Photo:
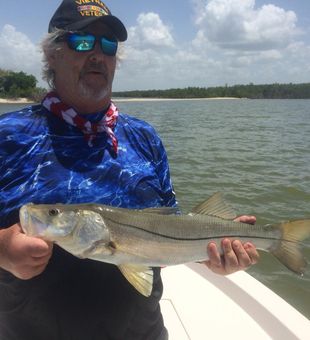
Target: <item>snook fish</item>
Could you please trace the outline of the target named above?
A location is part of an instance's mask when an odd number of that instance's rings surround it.
[[[253,242],[257,248],[271,253],[290,269],[297,273],[302,274],[306,266],[306,262],[300,250],[301,246],[310,246],[303,241],[310,236],[310,219],[262,226],[245,224],[231,221],[237,216],[223,199],[221,194],[217,193],[208,200],[195,208],[187,215],[178,214],[177,208],[156,208],[136,210],[93,204],[65,205],[67,204],[41,205],[26,204],[20,210],[20,220],[23,231],[28,235],[35,236],[54,242],[67,251],[79,257],[97,260],[117,265],[129,282],[143,295],[149,296],[152,290],[153,274],[151,267],[173,265],[197,261],[202,261],[208,258],[206,250],[207,244],[212,241],[219,245],[221,239],[228,237]]]

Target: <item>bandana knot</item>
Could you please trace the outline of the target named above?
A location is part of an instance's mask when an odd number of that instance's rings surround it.
[[[114,129],[116,125],[118,117],[118,110],[114,103],[111,101],[110,105],[107,111],[99,122],[93,123],[83,117],[83,115],[79,114],[71,107],[62,102],[61,101],[55,92],[49,92],[45,97],[42,102],[42,106],[69,124],[76,127],[83,132],[85,138],[89,146],[92,147],[93,145],[93,141],[96,137],[98,133],[105,132],[110,139],[112,143],[112,155],[114,158],[117,156],[118,146],[118,142],[116,137],[114,133]]]

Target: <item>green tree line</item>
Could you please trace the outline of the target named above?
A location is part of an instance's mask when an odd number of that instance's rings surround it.
[[[23,72],[16,72],[0,69],[0,97],[3,98],[21,98],[19,97],[27,98],[31,100],[35,101],[42,96],[42,94],[45,90],[37,87],[37,79],[33,75],[29,75]]]
[[[132,91],[114,92],[113,97],[144,98],[203,98],[226,97],[246,98],[253,99],[310,99],[310,83],[294,84],[275,84],[255,85],[251,83],[247,85],[222,86],[216,87],[210,87],[206,88],[202,87],[196,87],[178,88],[163,90],[140,90]]]
[[[222,86],[214,87],[198,87],[176,88],[161,90],[142,90],[118,92],[113,93],[113,97],[160,98],[202,98],[225,97],[247,98],[254,99],[310,99],[310,83],[294,84],[276,84],[255,85],[251,83],[247,85]],[[0,69],[0,98],[17,98],[24,97],[39,102],[46,90],[38,87],[36,78],[23,72],[16,72]]]

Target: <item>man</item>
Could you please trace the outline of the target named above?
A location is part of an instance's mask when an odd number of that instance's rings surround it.
[[[142,339],[167,339],[159,306],[159,301],[163,290],[159,268],[154,269],[154,282],[152,294],[148,299],[137,292],[126,280],[115,266],[95,261],[78,259],[59,248],[42,240],[26,236],[21,230],[18,214],[20,206],[26,203],[81,203],[92,202],[132,208],[176,205],[170,178],[166,154],[162,144],[152,127],[146,123],[124,114],[120,114],[111,100],[112,84],[114,75],[118,42],[127,40],[127,32],[122,22],[111,13],[101,0],[87,1],[64,0],[56,11],[50,22],[48,35],[42,44],[45,58],[44,75],[54,91],[48,93],[41,104],[1,116],[0,147],[1,192],[0,197],[0,338],[6,340],[41,340]],[[243,269],[257,261],[258,255],[253,245],[223,239],[224,257],[220,256],[215,244],[209,244],[208,251],[210,259],[207,264],[213,271],[224,274]],[[255,222],[255,217],[242,216],[241,220],[245,222]]]

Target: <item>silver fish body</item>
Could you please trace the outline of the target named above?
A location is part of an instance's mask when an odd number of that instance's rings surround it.
[[[259,226],[251,226],[226,220],[216,217],[201,215],[161,215],[156,213],[115,208],[111,209],[102,206],[97,208],[102,212],[104,228],[108,230],[109,237],[102,242],[98,242],[87,251],[86,257],[116,264],[132,263],[153,266],[165,266],[204,260],[208,259],[206,245],[211,241],[219,244],[223,237],[239,238],[245,241],[252,241],[255,237],[258,248],[268,250],[274,247],[280,237],[280,232],[276,229]],[[108,256],[104,250],[109,248],[111,252]]]
[[[26,234],[39,237],[56,243],[69,252],[77,256],[101,261],[117,265],[129,281],[137,287],[136,281],[141,279],[136,277],[136,273],[142,273],[147,282],[151,272],[147,268],[151,267],[172,265],[204,260],[208,259],[206,249],[208,242],[216,242],[219,246],[221,239],[228,237],[253,242],[258,249],[271,252],[292,270],[301,273],[306,265],[298,250],[297,243],[310,235],[310,220],[298,221],[299,235],[294,232],[294,240],[285,240],[285,229],[289,228],[291,234],[291,224],[261,226],[235,222],[231,220],[236,216],[218,193],[186,215],[176,214],[176,208],[160,208],[136,210],[93,204],[71,205],[35,205],[29,204],[22,207],[20,211],[20,219],[23,230]],[[281,249],[283,245],[289,245],[289,260],[282,259],[283,252],[287,255],[285,250]],[[147,291],[139,289],[141,293],[148,296],[151,288],[147,287]]]

